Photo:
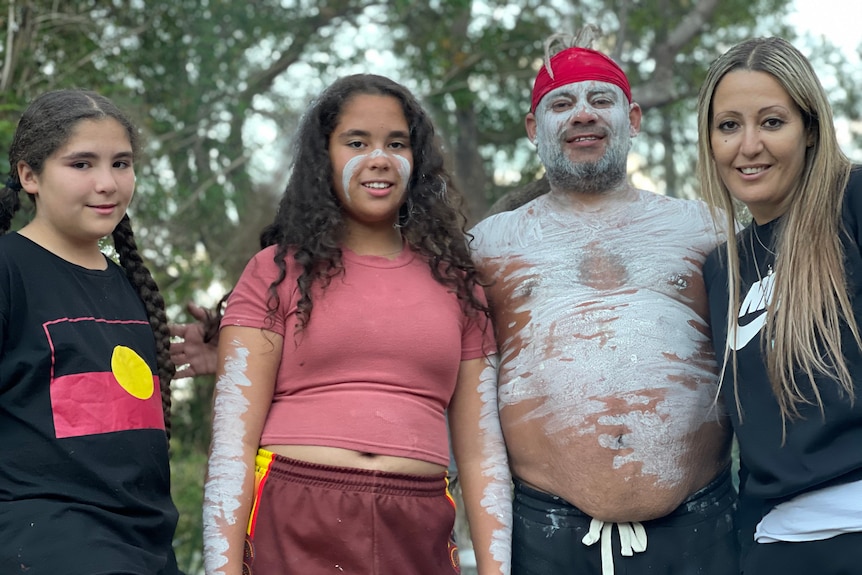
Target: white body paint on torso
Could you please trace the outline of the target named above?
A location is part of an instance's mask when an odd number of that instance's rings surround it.
[[[706,306],[701,270],[705,256],[717,243],[707,208],[700,202],[674,200],[641,191],[639,200],[594,213],[575,213],[548,194],[513,212],[504,213],[485,220],[474,228],[476,254],[483,270],[493,272],[492,303],[505,310],[506,325],[498,325],[501,365],[499,374],[501,411],[518,404],[530,406],[521,419],[540,419],[547,435],[563,446],[572,433],[595,437],[600,446],[620,452],[614,459],[614,468],[633,462],[640,464],[642,473],[654,475],[658,483],[676,484],[687,468],[681,439],[708,421],[715,421],[715,365],[705,320]]]
[[[342,176],[342,184],[345,195],[348,201],[350,200],[349,185],[356,171],[366,159],[372,159],[383,156],[397,160],[397,169],[400,177],[405,186],[410,182],[411,166],[407,159],[397,154],[389,154],[378,148],[369,153],[356,156],[350,159],[344,166]]]
[[[236,512],[239,507],[247,465],[243,457],[242,441],[246,431],[243,417],[250,405],[244,394],[244,389],[252,385],[246,376],[248,350],[240,347],[235,347],[233,358],[226,361],[224,375],[216,382],[217,398],[214,407],[213,434],[211,452],[208,465],[208,476],[204,492],[203,515],[204,566],[207,575],[224,575],[222,568],[227,562],[228,544],[221,530],[223,525],[234,525],[238,520],[247,522],[248,518],[236,518]]]

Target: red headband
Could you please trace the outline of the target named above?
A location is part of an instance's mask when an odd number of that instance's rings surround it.
[[[620,87],[631,103],[631,90],[627,77],[623,71],[611,58],[600,52],[585,48],[574,47],[562,51],[554,55],[549,62],[554,74],[553,80],[549,74],[547,68],[544,64],[536,77],[532,94],[531,113],[535,111],[542,98],[549,92],[561,86],[573,83],[592,80],[610,83]]]

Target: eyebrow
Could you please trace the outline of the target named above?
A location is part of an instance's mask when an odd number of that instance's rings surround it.
[[[351,129],[338,134],[338,138],[363,137],[370,137],[371,133],[365,130]],[[390,131],[388,135],[389,138],[404,138],[409,139],[409,133],[401,130]]]
[[[784,104],[771,104],[757,109],[757,114],[760,115],[777,111],[787,113],[790,111]],[[725,110],[713,111],[713,117],[723,114],[738,115],[742,115],[741,111],[735,110]]]
[[[597,95],[616,95],[616,93],[613,89],[609,88],[597,88],[589,90],[586,94],[587,98]],[[557,97],[562,96],[569,97],[573,97],[579,95],[580,91],[576,91],[571,89],[564,89],[554,95]]]
[[[782,104],[770,104],[759,109],[757,113],[763,114],[775,110],[786,112],[789,111],[788,107]]]
[[[64,156],[60,159],[65,161],[86,159],[87,160],[99,158],[97,153],[86,151],[75,151]],[[133,158],[135,154],[130,150],[126,151],[123,151],[116,154],[112,157],[113,160],[122,159]]]

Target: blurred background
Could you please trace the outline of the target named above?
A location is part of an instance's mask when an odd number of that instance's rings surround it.
[[[137,161],[137,196],[130,210],[144,255],[167,300],[172,321],[187,321],[184,305],[189,300],[212,306],[233,284],[258,245],[258,233],[270,220],[291,166],[290,143],[297,121],[312,98],[334,79],[347,73],[370,72],[386,75],[410,88],[431,112],[442,137],[471,221],[475,223],[495,200],[542,177],[540,166],[522,128],[534,76],[542,60],[544,39],[554,32],[573,32],[588,22],[599,25],[604,35],[599,47],[620,62],[632,81],[634,98],[645,110],[642,133],[637,137],[630,164],[631,179],[640,187],[671,196],[697,197],[695,97],[709,63],[736,41],[752,36],[781,35],[794,42],[813,62],[831,98],[845,151],[858,161],[862,137],[862,61],[858,28],[841,0],[426,0],[0,0],[0,151],[5,161],[17,119],[29,100],[44,90],[81,86],[101,92],[133,115],[144,134],[145,156]],[[182,516],[175,543],[182,568],[192,575],[202,573],[200,515],[213,382],[210,377],[175,381],[172,453],[174,495]],[[16,230],[28,216],[22,211]]]

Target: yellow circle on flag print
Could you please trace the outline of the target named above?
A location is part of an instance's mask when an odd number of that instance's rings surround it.
[[[143,400],[149,399],[154,391],[154,383],[151,370],[143,358],[130,348],[119,345],[114,348],[111,359],[111,369],[119,385],[127,392],[134,397]]]

